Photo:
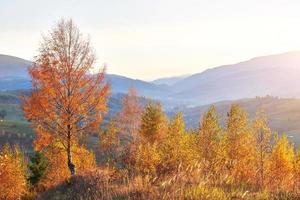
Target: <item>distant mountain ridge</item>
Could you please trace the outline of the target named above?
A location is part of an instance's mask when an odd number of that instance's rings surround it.
[[[144,81],[137,79],[133,79],[126,77],[118,75],[110,74],[106,74],[106,78],[112,85],[113,93],[124,93],[128,91],[128,88],[132,87],[136,88],[138,92],[141,96],[152,97],[156,97],[156,98],[160,96],[162,97],[169,93],[170,92],[167,87],[160,86]]]
[[[164,104],[170,107],[180,104],[185,104],[189,106],[203,105],[226,100],[232,100],[246,98],[252,98],[258,96],[264,96],[268,95],[281,97],[296,98],[300,98],[300,51],[295,51],[286,53],[274,55],[258,57],[242,62],[234,64],[221,66],[209,69],[203,72],[184,77],[185,76],[163,78],[149,82],[117,75],[107,74],[106,78],[112,85],[112,93],[126,93],[129,87],[135,87],[141,96],[162,100]],[[10,56],[0,55],[0,90],[28,89],[30,82],[26,69],[30,62],[25,60]]]
[[[254,58],[250,60],[231,65],[226,65],[206,70],[206,71],[188,77],[174,84],[172,88],[176,88],[176,91],[170,95],[173,98],[183,97],[197,104],[205,104],[225,100],[231,100],[245,98],[249,98],[257,96],[263,96],[268,95],[284,97],[300,97],[300,51],[295,52],[290,52],[281,54]]]
[[[0,55],[0,91],[14,90],[27,89],[31,89],[31,81],[27,71],[29,66],[31,66],[31,62],[23,59],[11,56],[5,55]],[[112,84],[112,93],[116,94],[117,93],[126,93],[129,87],[135,87],[138,91],[141,96],[158,98],[159,97],[164,98],[169,92],[167,86],[159,86],[155,84],[140,80],[136,79],[133,79],[123,76],[111,74],[106,74],[106,80]]]

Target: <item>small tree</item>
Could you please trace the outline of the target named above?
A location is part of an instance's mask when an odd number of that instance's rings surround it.
[[[224,157],[226,170],[230,174],[228,174],[232,181],[232,183],[236,185],[252,183],[255,172],[255,139],[253,136],[252,130],[248,123],[248,118],[246,112],[237,105],[232,105],[229,113],[228,114],[227,125],[223,139],[222,144],[224,147],[222,156]]]
[[[99,140],[100,140],[100,147],[101,151],[105,154],[106,163],[110,166],[111,164],[115,164],[116,158],[118,156],[117,153],[117,148],[119,144],[118,130],[115,123],[111,118],[107,126],[106,130],[101,132]]]
[[[157,173],[157,168],[160,163],[159,145],[158,143],[162,142],[162,138],[163,140],[167,134],[167,118],[162,110],[161,105],[157,103],[149,102],[146,107],[142,115],[141,120],[141,125],[139,133],[140,133],[141,140],[138,146],[136,154],[135,167],[136,171],[143,174],[149,174],[153,175]]]
[[[162,138],[166,135],[167,129],[167,120],[166,116],[162,110],[161,104],[157,103],[149,102],[146,107],[142,115],[141,120],[140,134],[144,142],[154,143],[156,141]]]
[[[192,164],[194,160],[193,158],[194,154],[192,151],[193,146],[191,143],[191,134],[187,134],[186,132],[184,119],[182,113],[176,113],[170,121],[168,125],[168,129],[166,135],[163,139],[158,142],[158,148],[162,162],[160,163],[159,170],[159,174],[168,174],[173,173],[177,170],[179,166],[186,167]]]
[[[30,156],[30,162],[28,166],[29,170],[30,170],[31,174],[29,178],[30,183],[35,186],[39,183],[42,178],[44,177],[46,169],[48,164],[46,159],[43,153],[39,152],[36,151],[33,156]]]
[[[292,186],[293,184],[294,162],[294,156],[295,158],[293,147],[293,145],[289,144],[289,142],[286,135],[283,135],[281,138],[277,139],[270,156],[270,161],[268,167],[268,188],[272,191],[278,192],[281,191],[290,191],[294,188]]]
[[[202,161],[204,173],[206,175],[210,172],[214,173],[215,174],[217,166],[218,149],[220,140],[221,138],[221,130],[218,117],[216,113],[216,109],[213,105],[204,115],[200,124],[199,137],[199,141],[198,148],[200,152],[200,160]]]
[[[138,134],[140,126],[141,116],[142,112],[142,108],[140,104],[138,95],[136,90],[133,87],[129,88],[128,93],[123,97],[122,102],[122,107],[121,112],[117,113],[116,120],[117,125],[122,137],[123,137],[132,142],[133,143],[135,143],[139,141],[139,134]]]
[[[142,107],[136,90],[132,87],[129,89],[127,94],[123,97],[122,102],[122,107],[121,111],[117,113],[116,118],[116,125],[119,131],[120,139],[124,143],[121,158],[129,170],[134,165],[136,156],[137,146],[140,141],[140,137],[139,132],[141,121]]]
[[[259,111],[253,124],[254,134],[256,141],[256,149],[257,153],[256,160],[256,165],[258,181],[257,181],[260,188],[262,190],[264,189],[266,176],[267,166],[268,159],[272,149],[271,144],[272,131],[271,130],[268,126],[267,121],[265,115],[262,111]]]

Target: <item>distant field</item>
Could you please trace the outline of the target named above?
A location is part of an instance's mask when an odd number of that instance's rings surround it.
[[[20,105],[16,104],[0,104],[0,111],[3,110],[5,110],[7,112],[7,116],[5,117],[7,120],[24,121],[25,121],[23,114],[23,113],[20,108]]]
[[[12,91],[8,92],[0,92],[0,111],[5,110],[7,114],[5,117],[4,121],[0,121],[0,146],[6,143],[15,144],[19,144],[24,150],[28,151],[32,151],[32,142],[34,138],[34,131],[30,128],[30,124],[26,121],[20,108],[20,99],[19,97],[21,93],[20,91]]]
[[[33,149],[32,143],[34,139],[35,136],[32,129],[30,128],[30,124],[26,122],[18,121],[9,121],[5,120],[0,122],[0,147],[5,144],[8,143],[12,145],[15,144],[19,144],[23,150],[27,152],[31,152]]]

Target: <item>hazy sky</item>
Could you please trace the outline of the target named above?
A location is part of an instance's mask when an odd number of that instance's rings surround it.
[[[257,56],[279,53],[295,50],[300,50],[300,0],[294,0],[80,0],[0,0],[0,54],[7,54],[29,59],[36,55],[36,50],[41,39],[41,33],[45,33],[61,18],[72,18],[84,34],[89,34],[97,54],[99,67],[105,62],[108,67],[108,73],[113,73],[141,79],[149,80],[160,77],[196,73],[215,66],[233,63]]]

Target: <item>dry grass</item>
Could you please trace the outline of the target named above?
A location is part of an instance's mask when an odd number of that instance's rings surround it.
[[[300,198],[290,193],[285,193],[271,194],[265,191],[261,192],[248,191],[241,188],[228,188],[220,186],[212,186],[209,182],[202,180],[201,176],[199,176],[200,171],[191,168],[183,170],[175,175],[162,178],[145,176],[135,176],[130,178],[124,171],[117,171],[105,168],[100,168],[87,173],[74,176],[69,180],[40,194],[36,199],[41,200],[47,199],[52,200],[65,200],[69,199],[76,200],[146,200],[152,199],[191,200],[231,200],[235,199],[256,200],[263,200],[272,199],[277,200],[282,199],[291,200]]]
[[[52,188],[41,194],[36,198],[39,200],[47,199],[60,200],[66,199],[79,200],[97,200],[132,199],[132,200],[139,199],[150,199],[153,197],[157,197],[158,194],[145,178],[137,177],[129,180],[128,176],[116,171],[101,168],[84,174],[77,175],[73,177],[69,180],[57,186]]]

